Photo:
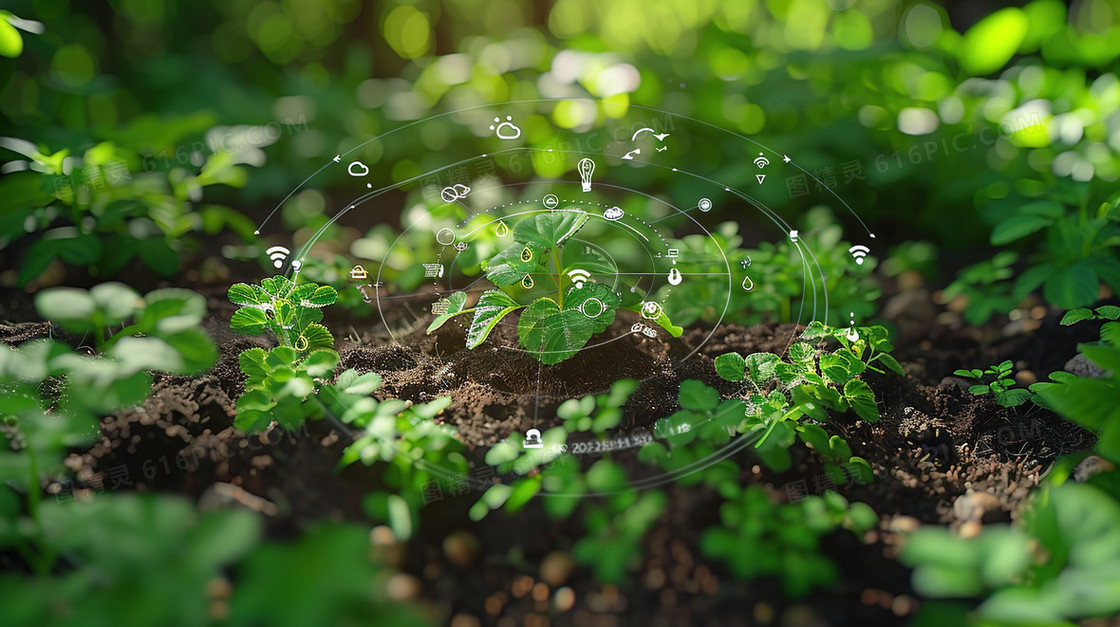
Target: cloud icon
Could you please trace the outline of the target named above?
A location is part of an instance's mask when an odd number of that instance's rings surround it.
[[[349,174],[355,177],[364,176],[368,174],[370,170],[366,165],[359,161],[354,161],[349,164],[348,169]]]

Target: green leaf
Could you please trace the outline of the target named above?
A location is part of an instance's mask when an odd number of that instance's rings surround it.
[[[1081,353],[1093,363],[1106,371],[1111,371],[1114,376],[1120,375],[1120,349],[1110,346],[1104,346],[1087,344],[1080,347]]]
[[[797,342],[790,346],[788,352],[788,356],[791,362],[798,363],[805,363],[811,361],[816,356],[816,349],[809,344],[804,342]]]
[[[805,443],[810,445],[822,456],[826,456],[830,455],[829,437],[827,433],[821,426],[812,424],[799,424],[797,428],[798,437]]]
[[[236,310],[231,318],[230,329],[238,333],[249,335],[260,335],[268,324],[269,321],[264,311],[258,308],[247,307]]]
[[[879,420],[879,412],[874,394],[866,382],[859,379],[853,379],[844,384],[844,397],[850,404],[853,411],[859,416],[865,420],[873,422]]]
[[[833,435],[829,440],[829,449],[832,457],[840,459],[847,459],[851,457],[851,450],[844,438],[838,435]]]
[[[540,271],[545,261],[542,257],[544,249],[531,245],[527,245],[519,242],[515,242],[498,253],[483,264],[487,279],[498,286],[509,286],[518,284],[526,276]],[[528,248],[527,260],[523,260],[523,253]]]
[[[588,320],[593,333],[599,333],[605,331],[614,321],[617,310],[621,303],[617,294],[610,289],[607,285],[595,282],[586,282],[582,288],[570,288],[565,296],[564,309],[586,312],[581,314]],[[590,302],[594,299],[599,302]]]
[[[67,287],[61,287],[40,291],[35,298],[35,306],[37,311],[42,318],[56,322],[64,328],[73,332],[86,332],[94,330],[92,321],[96,308],[94,300],[86,290]]]
[[[680,389],[680,404],[683,409],[704,412],[713,411],[719,404],[719,393],[714,389],[697,380],[686,380],[681,382]]]
[[[825,354],[820,356],[820,365],[821,373],[832,383],[839,384],[843,384],[851,379],[852,375],[847,362],[844,358],[837,354]]]
[[[251,379],[256,378],[263,379],[267,374],[270,368],[266,365],[265,361],[267,354],[264,349],[259,348],[251,348],[241,352],[238,357],[240,369]]]
[[[905,372],[897,360],[892,355],[885,353],[883,353],[878,356],[878,360],[889,369],[901,376],[905,376]]]
[[[256,285],[250,285],[243,283],[237,283],[230,287],[228,291],[228,297],[231,302],[238,305],[261,305],[269,303],[271,299],[270,295],[261,287]]]
[[[307,343],[305,350],[311,351],[318,348],[332,348],[334,345],[334,339],[330,332],[322,325],[315,323],[307,326],[301,336]]]
[[[564,311],[551,298],[541,298],[531,304],[522,312],[518,327],[519,343],[526,350],[537,353],[541,361],[546,364],[554,364],[570,357],[586,344],[591,336],[606,329],[613,322],[619,301],[616,294],[603,284],[588,282],[581,288],[574,288],[568,291]],[[586,312],[591,307],[600,313],[591,318],[578,309],[582,306]],[[596,298],[603,307],[588,301]]]
[[[757,385],[762,386],[766,384],[775,377],[777,366],[781,359],[776,355],[766,352],[749,354],[745,359],[747,370],[747,374],[751,381]]]
[[[382,385],[382,378],[377,372],[370,372],[359,375],[356,370],[351,368],[340,374],[335,384],[335,388],[341,393],[348,394],[368,395],[377,390]]]
[[[94,301],[97,309],[101,316],[101,326],[115,326],[132,317],[138,308],[143,306],[143,302],[137,292],[123,283],[111,282],[97,285],[90,289],[90,295]]]
[[[746,361],[742,356],[737,353],[726,353],[716,357],[714,361],[715,369],[718,375],[722,378],[726,380],[735,382],[744,380],[745,375]]]
[[[1103,305],[1095,309],[1096,314],[1106,319],[1114,321],[1120,319],[1120,306],[1110,305]]]
[[[1053,220],[1047,217],[1035,215],[1016,215],[998,224],[992,233],[990,239],[991,245],[1002,246],[1043,229],[1052,224]]]
[[[464,307],[466,302],[467,296],[466,292],[456,292],[447,297],[447,299],[449,305],[447,313],[438,315],[431,323],[425,332],[429,334],[436,330],[453,317],[470,310],[465,310]]]
[[[1090,319],[1094,316],[1092,310],[1085,308],[1076,308],[1066,312],[1059,323],[1063,326],[1069,326],[1078,322]]]
[[[1029,20],[1020,8],[1006,8],[988,15],[969,29],[965,35],[958,50],[958,57],[963,70],[973,75],[983,75],[991,73],[1003,67],[1014,55],[1027,34]]]
[[[338,299],[338,294],[334,287],[326,286],[316,286],[313,292],[308,296],[300,301],[302,305],[310,307],[322,307],[334,304]]]
[[[467,333],[466,348],[472,349],[480,345],[488,336],[496,325],[508,314],[522,307],[505,293],[497,290],[489,290],[480,297],[474,308],[474,317]]]
[[[625,489],[628,484],[626,472],[617,464],[610,460],[604,459],[596,462],[587,470],[586,477],[588,487],[592,490],[600,492],[614,492]]]
[[[544,249],[548,249],[558,246],[562,246],[567,240],[578,232],[590,218],[589,214],[583,211],[572,209],[537,214],[521,221],[516,226],[513,233],[514,240],[521,245],[529,244]]]
[[[1070,267],[1058,270],[1047,279],[1044,286],[1044,297],[1050,302],[1062,308],[1069,309],[1079,307],[1094,302],[1097,298],[1100,289],[1098,275],[1087,265],[1080,262]]]
[[[6,16],[0,15],[0,55],[11,58],[15,58],[19,56],[23,49],[23,43],[21,35],[15,27],[11,25]]]
[[[338,363],[339,359],[339,355],[335,351],[328,349],[313,351],[305,358],[301,362],[301,367],[306,370],[308,375],[314,378],[323,378],[329,376]]]

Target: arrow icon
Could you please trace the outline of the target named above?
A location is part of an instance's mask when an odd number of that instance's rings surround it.
[[[632,136],[632,141],[635,141],[639,134],[645,131],[649,132],[660,141],[664,141],[666,137],[668,137],[670,133],[663,133],[659,134],[651,128],[644,127],[637,130]]]
[[[341,155],[336,155],[333,159],[334,162],[340,162],[341,158]]]
[[[627,160],[631,160],[637,155],[641,154],[641,149],[639,148],[629,152],[622,157],[622,159]]]
[[[788,163],[791,161],[791,158],[786,155],[783,155],[783,162]]]
[[[759,184],[762,184],[767,175],[764,174],[756,174],[756,180],[757,178]]]

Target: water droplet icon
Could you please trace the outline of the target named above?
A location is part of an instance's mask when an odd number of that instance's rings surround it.
[[[753,282],[749,276],[745,276],[743,281],[742,286],[745,291],[749,291],[753,290],[754,286]]]
[[[531,275],[526,274],[521,283],[522,287],[527,290],[532,289],[534,285],[534,282]]]
[[[500,219],[496,228],[495,232],[498,237],[505,237],[509,232],[508,226],[502,221]]]
[[[521,253],[520,257],[521,261],[527,263],[533,261],[533,252],[529,247],[525,247]]]

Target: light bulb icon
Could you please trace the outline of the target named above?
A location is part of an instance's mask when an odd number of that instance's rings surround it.
[[[591,178],[595,168],[595,164],[593,160],[589,158],[582,158],[577,165],[577,170],[580,175],[582,183],[582,192],[591,192]]]

